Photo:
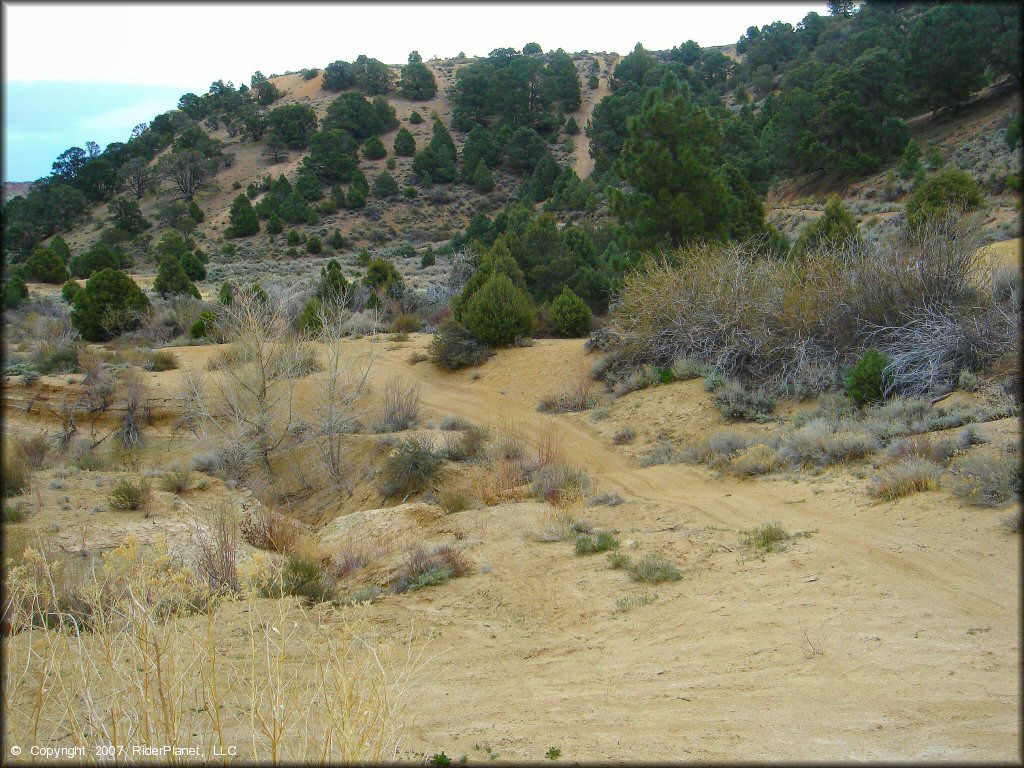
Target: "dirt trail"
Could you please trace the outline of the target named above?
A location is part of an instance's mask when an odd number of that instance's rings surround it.
[[[571,543],[540,543],[535,539],[550,509],[532,500],[443,516],[444,534],[464,548],[478,572],[436,588],[391,597],[347,611],[371,639],[400,643],[413,625],[419,638],[431,633],[430,664],[408,698],[415,750],[477,760],[540,760],[551,746],[561,750],[562,760],[795,760],[1019,760],[1019,537],[1005,535],[998,522],[1008,509],[970,508],[945,492],[922,493],[894,502],[877,503],[866,494],[867,481],[846,470],[748,480],[716,477],[706,469],[681,464],[640,468],[627,452],[610,444],[607,431],[627,423],[654,434],[705,393],[683,382],[618,399],[600,425],[585,414],[550,416],[535,411],[539,398],[564,388],[592,364],[579,341],[539,340],[530,348],[503,350],[477,370],[442,373],[428,363],[409,364],[410,353],[425,349],[429,337],[415,333],[407,343],[354,341],[354,350],[379,352],[371,383],[375,392],[394,373],[421,385],[425,420],[453,413],[482,424],[517,426],[532,443],[550,428],[567,459],[586,468],[597,491],[619,492],[622,505],[586,507],[577,513],[599,528],[614,529],[631,558],[656,552],[681,566],[684,579],[655,586],[636,584],[600,556],[576,557]],[[740,542],[740,531],[776,519],[790,532],[808,532],[781,551],[757,559]],[[175,348],[182,363],[202,368],[215,347]],[[151,375],[165,394],[172,390],[181,370]],[[298,386],[299,410],[309,405],[311,381]],[[654,600],[618,611],[617,600]],[[651,402],[664,418],[652,423]]]
[[[585,98],[579,123],[580,133],[575,137],[576,147],[574,154],[576,172],[580,179],[585,179],[594,171],[594,159],[589,155],[590,141],[584,129],[590,119],[597,104],[611,92],[609,82],[611,74],[621,57],[617,56],[611,66],[607,66],[603,58],[599,58],[600,70],[598,88],[592,91],[584,87]]]
[[[866,496],[866,483],[842,473],[807,481],[718,479],[702,468],[680,465],[639,469],[582,419],[536,415],[535,400],[587,364],[576,343],[547,341],[525,350],[511,350],[483,367],[481,379],[404,364],[401,355],[384,354],[381,367],[420,381],[426,405],[491,424],[512,414],[531,428],[554,424],[565,454],[586,467],[598,488],[617,491],[628,499],[622,507],[586,509],[585,516],[596,525],[618,528],[622,539],[673,558],[688,570],[683,582],[642,590],[601,558],[575,558],[569,545],[532,542],[542,511],[530,503],[459,514],[457,522],[482,535],[471,555],[492,572],[367,609],[377,622],[427,621],[441,633],[433,673],[414,699],[421,737],[431,748],[482,759],[477,744],[510,759],[539,759],[550,745],[570,759],[795,759],[813,754],[826,759],[1006,759],[1018,755],[1018,541],[998,528],[1000,512],[966,507],[945,493],[929,493],[882,505]],[[738,532],[774,518],[788,530],[814,532],[764,561],[744,559]],[[652,604],[616,614],[614,599],[647,591],[659,595]]]

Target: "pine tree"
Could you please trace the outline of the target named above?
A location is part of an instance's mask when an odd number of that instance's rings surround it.
[[[177,257],[167,254],[160,258],[158,269],[153,285],[153,290],[163,297],[171,295],[190,295],[197,299],[201,298],[198,290],[189,278]]]
[[[245,194],[239,194],[232,202],[229,213],[230,225],[225,233],[229,238],[245,237],[255,234],[259,229],[259,218]]]
[[[666,73],[660,88],[647,95],[641,114],[632,121],[615,170],[632,188],[631,192],[612,190],[611,207],[623,224],[625,239],[635,248],[645,248],[664,243],[675,248],[699,238],[724,239],[729,235],[729,215],[735,204],[720,166],[721,136],[718,127],[705,110],[692,103],[687,87],[681,87],[672,73]]]

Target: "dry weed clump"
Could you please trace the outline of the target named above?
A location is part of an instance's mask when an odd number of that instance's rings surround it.
[[[14,743],[79,747],[89,755],[96,744],[109,745],[116,754],[130,754],[135,748],[198,747],[207,757],[233,744],[248,761],[317,764],[395,760],[404,749],[403,702],[410,678],[423,666],[422,652],[409,647],[403,658],[361,640],[350,626],[304,610],[291,599],[257,600],[250,595],[237,609],[228,601],[203,599],[199,606],[207,616],[194,616],[202,585],[161,550],[144,550],[133,540],[104,556],[101,566],[87,571],[76,589],[78,604],[70,611],[58,590],[63,565],[35,551],[27,552],[25,565],[10,569],[4,606],[3,717],[8,736]],[[223,621],[238,623],[229,633]]]
[[[715,432],[708,438],[683,452],[683,458],[692,463],[702,463],[714,469],[720,469],[726,466],[742,451],[754,443],[754,439],[735,431],[728,429],[723,429]]]
[[[301,526],[289,517],[267,507],[260,505],[248,509],[239,519],[239,531],[242,539],[252,546],[258,549],[287,554],[296,550],[303,532]]]
[[[724,469],[729,474],[749,477],[767,474],[778,468],[781,464],[774,449],[767,445],[758,443],[743,449],[731,459]]]
[[[741,542],[745,545],[750,547],[757,552],[769,552],[785,550],[787,543],[793,535],[785,529],[779,521],[771,521],[761,524],[753,529],[741,532]]]
[[[611,568],[625,570],[630,576],[632,580],[655,584],[667,581],[677,581],[682,579],[682,574],[676,566],[670,561],[657,554],[649,554],[635,561],[623,553],[615,551],[611,553],[608,558]]]
[[[553,414],[583,411],[593,407],[595,403],[592,393],[592,382],[585,376],[580,378],[564,391],[544,397],[538,405],[537,410],[543,413],[549,413]]]
[[[755,244],[696,245],[683,254],[654,256],[643,267],[627,275],[611,318],[607,346],[619,369],[670,365],[685,357],[720,374],[780,394],[805,397],[836,388],[843,367],[873,345],[892,358],[887,374],[892,393],[920,394],[948,391],[961,370],[985,371],[1019,348],[1019,291],[1016,283],[996,289],[977,253],[981,229],[978,221],[953,212],[882,243],[842,242],[800,259],[776,259]]]
[[[1018,450],[1007,450],[985,445],[958,456],[951,464],[947,480],[950,491],[973,504],[981,506],[996,506],[1021,498],[1022,478],[1020,455]]]
[[[397,377],[392,377],[385,384],[382,407],[382,414],[375,427],[375,431],[380,433],[405,431],[415,426],[419,420],[419,403],[421,390],[417,383],[407,383]]]
[[[419,547],[410,555],[402,566],[392,585],[393,592],[402,593],[440,584],[454,578],[467,575],[472,572],[472,564],[460,550],[451,545],[441,545],[427,551]]]
[[[443,459],[433,448],[429,441],[409,438],[398,445],[387,458],[380,479],[379,486],[382,494],[385,498],[410,496],[426,489],[439,473]]]
[[[486,428],[474,426],[466,426],[460,432],[445,434],[444,439],[444,454],[449,460],[458,462],[475,461],[485,456],[488,442],[490,438],[489,432]]]
[[[898,459],[885,468],[874,478],[870,490],[871,495],[884,500],[892,500],[922,491],[937,490],[942,472],[942,467],[930,460],[918,455],[909,455]]]
[[[142,510],[147,512],[151,501],[151,489],[147,478],[140,478],[135,481],[124,478],[116,483],[109,496],[109,504],[111,508],[124,511],[135,511]]]
[[[778,457],[797,466],[827,466],[855,459],[860,459],[875,453],[881,447],[876,437],[867,429],[855,423],[825,419],[815,419],[782,437],[778,450]]]

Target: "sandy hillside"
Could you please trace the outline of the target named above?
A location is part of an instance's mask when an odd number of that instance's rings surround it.
[[[580,132],[574,139],[576,143],[576,148],[573,154],[576,172],[580,179],[586,179],[594,171],[594,160],[589,153],[590,141],[584,129],[591,117],[595,108],[611,91],[609,82],[615,67],[622,57],[616,56],[610,65],[604,57],[599,57],[600,70],[597,89],[591,90],[584,86],[583,91],[584,100],[581,111],[581,117],[578,121],[580,128]],[[586,82],[588,77],[584,76],[582,81]]]
[[[429,659],[408,694],[412,752],[502,760],[540,760],[551,746],[561,750],[561,760],[829,759],[834,760],[1011,760],[1019,757],[1019,537],[1008,536],[998,523],[1007,510],[970,507],[945,492],[928,492],[894,502],[872,501],[864,474],[853,468],[740,481],[687,465],[638,467],[639,445],[614,447],[608,435],[628,424],[646,446],[667,434],[687,440],[721,425],[702,388],[687,381],[619,398],[600,421],[591,414],[545,415],[535,411],[538,400],[590,368],[580,341],[540,340],[533,347],[501,351],[476,372],[441,373],[427,363],[410,364],[410,353],[425,348],[430,337],[414,334],[407,343],[378,342],[372,397],[392,373],[421,384],[426,426],[448,413],[497,427],[513,425],[533,444],[551,429],[564,456],[590,473],[592,493],[618,493],[624,503],[583,507],[575,513],[598,528],[616,530],[628,555],[661,554],[680,565],[684,579],[655,586],[635,584],[601,555],[576,557],[571,544],[535,540],[553,510],[530,499],[450,514],[424,502],[389,507],[368,495],[359,513],[339,497],[320,499],[318,534],[324,548],[429,543],[450,543],[463,548],[476,572],[443,585],[343,610],[319,608],[335,621],[349,620],[366,638],[400,647],[411,631]],[[87,472],[44,487],[39,513],[27,523],[75,545],[83,519],[91,525],[90,537],[113,544],[123,537],[101,529],[120,525],[108,514],[86,512],[106,491],[110,479]],[[233,493],[217,480],[178,503],[163,493],[152,519],[132,521],[130,527],[173,536],[193,509],[207,507]],[[196,449],[195,442],[160,418],[151,429],[147,460],[159,467]],[[756,557],[740,543],[740,532],[771,519],[798,533],[786,550]],[[34,432],[42,423],[25,412],[26,393],[9,378],[4,412],[12,432]],[[154,399],[171,408],[180,370],[146,374]],[[175,348],[181,366],[203,367],[216,347]],[[1015,420],[987,423],[982,430],[997,442],[1018,439]],[[217,622],[232,639],[246,620],[240,611],[228,607]],[[297,388],[300,411],[308,406],[313,382],[304,379]],[[470,467],[451,464],[444,482],[458,484]],[[52,397],[66,380],[46,378]],[[353,351],[367,352],[370,340],[351,341]],[[628,612],[616,607],[632,597]]]

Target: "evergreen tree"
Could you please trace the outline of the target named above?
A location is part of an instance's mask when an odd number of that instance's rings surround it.
[[[559,296],[555,298],[551,305],[549,315],[553,326],[557,334],[564,337],[581,337],[589,334],[591,322],[591,312],[584,301],[566,286]]]
[[[192,283],[177,257],[167,254],[160,258],[158,269],[153,285],[153,290],[165,298],[170,295],[190,295],[197,299],[201,298],[196,286]]]
[[[436,81],[432,71],[420,60],[413,60],[411,54],[409,63],[402,68],[398,88],[404,98],[412,100],[422,101],[431,99],[436,95],[437,89]]]
[[[394,141],[394,151],[397,156],[410,157],[414,156],[416,147],[415,140],[410,131],[403,127],[398,132]]]
[[[374,178],[374,193],[377,197],[386,198],[396,197],[399,193],[399,188],[397,183],[393,176],[387,171],[383,171]]]
[[[24,264],[24,274],[29,280],[51,284],[62,284],[69,279],[69,273],[67,267],[61,257],[51,247],[38,247]]]
[[[494,189],[495,183],[492,175],[485,162],[481,159],[477,164],[477,167],[473,175],[472,183],[475,190],[482,193],[488,193]]]
[[[200,281],[205,279],[207,272],[203,263],[195,253],[191,252],[186,252],[179,259],[181,266],[191,281]]]
[[[378,136],[372,136],[364,142],[362,149],[363,157],[368,160],[377,160],[386,157],[387,153],[386,149]]]
[[[496,271],[470,299],[464,311],[465,325],[480,342],[494,346],[509,346],[518,338],[529,337],[533,329],[533,312],[528,296],[514,285],[507,275]]]
[[[664,243],[674,248],[699,238],[726,239],[729,233],[729,215],[735,204],[720,164],[721,135],[716,125],[705,110],[694,105],[685,86],[681,89],[676,78],[667,72],[660,88],[647,95],[642,112],[630,125],[627,138],[615,166],[616,172],[633,187],[631,192],[612,190],[611,207],[622,222],[626,238],[635,248],[645,248]]]
[[[915,140],[911,138],[908,142],[904,151],[903,160],[899,168],[898,172],[901,178],[906,179],[913,178],[922,168],[921,160],[922,156],[922,152],[919,146]]]
[[[232,202],[229,212],[229,219],[230,223],[225,235],[230,238],[245,237],[255,234],[259,229],[259,219],[250,202],[244,194],[239,194]]]
[[[851,239],[857,241],[861,239],[857,224],[838,196],[834,195],[828,199],[823,215],[803,228],[792,249],[792,255],[797,258],[802,257],[824,247],[841,244]]]
[[[151,304],[141,289],[125,273],[118,270],[108,268],[91,275],[84,288],[74,297],[74,308],[71,315],[72,323],[84,340],[97,342],[111,338],[115,329],[129,330],[138,326]]]

